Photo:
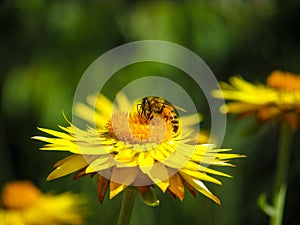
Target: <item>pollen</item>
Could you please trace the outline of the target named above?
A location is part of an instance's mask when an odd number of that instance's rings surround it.
[[[118,140],[128,144],[143,144],[152,143],[159,144],[171,138],[173,134],[173,124],[160,117],[155,117],[150,120],[145,118],[141,116],[137,113],[133,113],[129,115],[123,112],[119,112],[114,114],[107,124],[106,127],[110,136],[114,137]]]
[[[272,72],[267,79],[267,85],[273,88],[283,90],[300,91],[300,76],[287,72],[277,71]]]
[[[41,194],[40,190],[36,187],[29,181],[13,181],[15,182],[10,182],[5,185],[1,196],[1,202],[5,209],[21,209],[27,207],[31,205],[37,200],[40,198]]]

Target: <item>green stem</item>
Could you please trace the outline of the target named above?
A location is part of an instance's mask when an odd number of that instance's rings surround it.
[[[277,155],[276,174],[273,193],[273,206],[275,210],[275,214],[270,217],[270,225],[281,225],[282,223],[283,214],[284,210],[285,198],[287,183],[286,178],[287,180],[287,174],[290,156],[290,147],[292,136],[292,132],[290,128],[287,124],[283,123],[282,124],[280,130],[279,148],[278,151]]]
[[[121,206],[120,214],[119,218],[118,225],[129,225],[135,200],[135,199],[137,192],[135,188],[133,187],[128,187],[124,190],[123,197],[123,198]]]

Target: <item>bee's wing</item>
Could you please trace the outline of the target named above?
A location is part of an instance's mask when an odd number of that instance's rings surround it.
[[[181,111],[186,112],[187,112],[187,110],[181,107],[174,105],[173,106],[174,108]]]
[[[185,112],[186,112],[188,111],[183,108],[172,104],[170,104],[170,103],[165,101],[162,99],[158,97],[156,97],[155,101],[158,102],[162,103],[163,101],[163,104],[167,105],[171,107],[173,107],[178,110]]]
[[[166,104],[178,110],[185,112],[187,112],[187,110],[183,108],[176,105],[175,105],[168,103],[163,103]]]

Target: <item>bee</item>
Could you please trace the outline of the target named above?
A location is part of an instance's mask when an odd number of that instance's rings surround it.
[[[149,97],[145,97],[143,98],[141,103],[137,105],[138,109],[139,116],[143,116],[150,120],[155,116],[159,116],[163,118],[167,121],[171,122],[173,127],[173,131],[176,133],[177,132],[179,127],[179,123],[177,115],[175,111],[174,107],[180,110],[185,111],[187,111],[179,107],[171,105],[171,104],[166,102],[161,98],[156,96],[153,96]]]

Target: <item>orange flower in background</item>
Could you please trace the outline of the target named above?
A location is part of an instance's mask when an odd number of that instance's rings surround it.
[[[240,77],[230,77],[230,84],[223,82],[219,82],[223,91],[217,90],[213,91],[213,96],[217,98],[222,98],[232,101],[221,107],[221,112],[228,113],[238,114],[242,117],[253,115],[255,115],[258,121],[261,122],[272,120],[280,122],[285,122],[295,131],[299,127],[300,121],[300,76],[295,74],[279,71],[274,71],[268,76],[266,85],[258,84],[253,84]]]
[[[168,191],[173,196],[183,200],[186,188],[195,196],[197,191],[220,204],[220,200],[205,186],[204,181],[220,184],[222,183],[210,174],[231,177],[208,166],[234,166],[229,163],[230,159],[242,157],[238,154],[228,154],[229,149],[214,149],[214,144],[197,144],[181,131],[186,127],[196,122],[190,117],[177,118],[173,108],[162,100],[150,99],[155,102],[147,102],[147,108],[140,103],[132,107],[128,102],[126,96],[122,95],[118,98],[116,110],[112,112],[113,107],[112,102],[102,95],[98,97],[89,96],[87,100],[88,104],[78,103],[74,106],[78,117],[83,119],[85,123],[95,124],[96,128],[78,128],[70,122],[68,127],[59,127],[65,132],[60,132],[42,128],[40,130],[54,137],[47,137],[37,136],[32,138],[49,143],[40,149],[43,150],[69,151],[73,154],[54,164],[55,170],[47,177],[49,181],[75,172],[75,178],[87,175],[98,175],[98,199],[102,203],[109,187],[109,196],[112,198],[130,186],[135,186],[143,198],[153,193],[151,187],[156,185],[164,192]],[[148,205],[157,205],[158,201],[150,202],[144,199]],[[129,112],[122,109],[131,109]],[[95,110],[93,108],[96,101]]]
[[[83,218],[82,214],[83,209],[82,204],[83,200],[79,196],[69,193],[65,193],[57,195],[49,194],[44,194],[35,186],[29,181],[9,181],[3,188],[1,196],[0,219],[1,225],[59,225],[70,224],[76,225],[83,224]]]

